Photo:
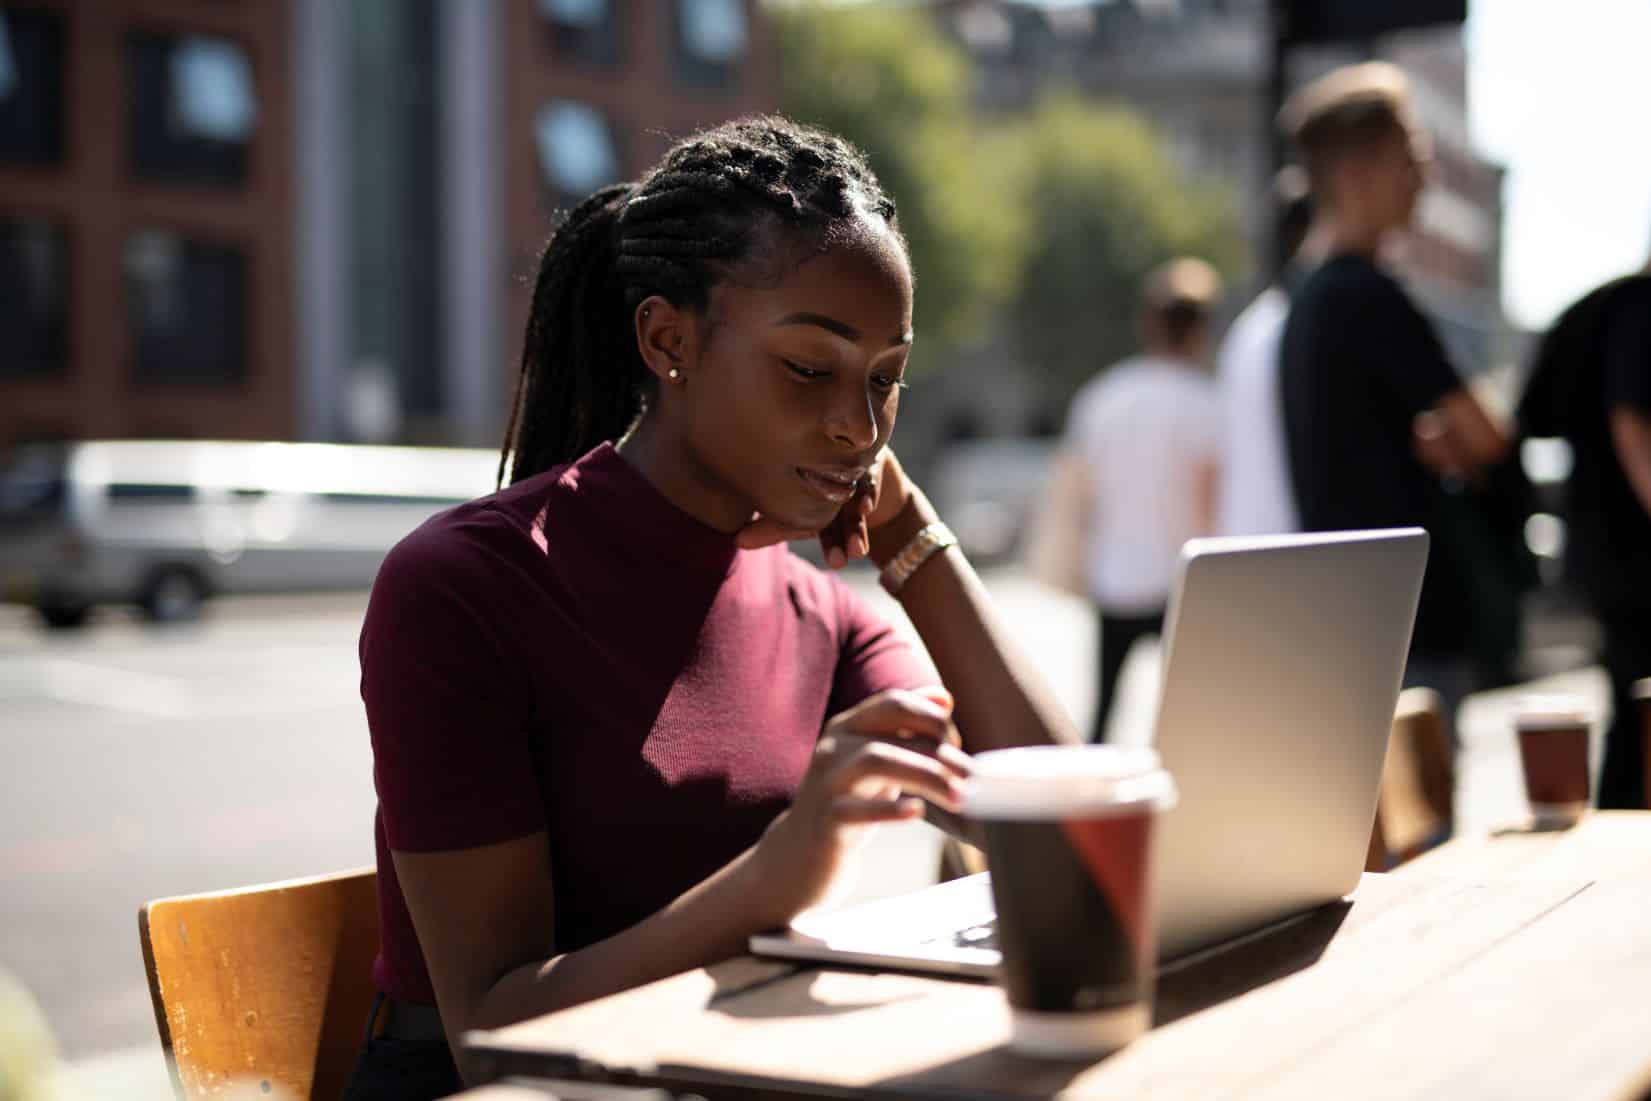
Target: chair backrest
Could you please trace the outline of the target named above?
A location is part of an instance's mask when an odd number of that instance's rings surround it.
[[[191,1099],[212,1096],[232,1082],[252,1082],[267,1093],[280,1089],[302,1098],[335,1098],[343,1091],[361,1045],[374,994],[370,969],[379,944],[375,871],[361,870],[218,892],[153,900],[139,910],[139,932],[160,1038],[180,1097]]]
[[[1366,871],[1388,870],[1437,844],[1451,831],[1454,814],[1454,767],[1448,733],[1444,727],[1442,703],[1437,693],[1427,688],[1411,688],[1400,694],[1393,722],[1367,861]]]

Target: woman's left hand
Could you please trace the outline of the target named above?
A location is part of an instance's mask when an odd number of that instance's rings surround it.
[[[789,540],[818,535],[828,566],[839,569],[852,559],[868,557],[870,547],[870,531],[899,516],[915,490],[892,451],[885,448],[831,523],[818,532],[794,529],[759,515],[736,535],[740,547],[753,549]]]

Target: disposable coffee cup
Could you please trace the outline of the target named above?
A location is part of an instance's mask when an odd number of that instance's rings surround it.
[[[1566,826],[1576,823],[1588,809],[1590,792],[1588,747],[1591,719],[1581,701],[1571,697],[1531,697],[1521,701],[1515,722],[1527,796],[1534,821],[1539,826]]]
[[[1001,983],[1012,1013],[1011,1047],[1028,1054],[1059,1057],[1098,1056],[1125,1046],[1151,1027],[1156,951],[1150,868],[1153,828],[1157,814],[1176,805],[1176,787],[1153,749],[1104,745],[1027,747],[980,753],[965,787],[964,813],[982,825],[996,911]]]

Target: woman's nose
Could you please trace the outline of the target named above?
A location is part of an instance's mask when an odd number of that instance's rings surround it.
[[[828,433],[835,441],[855,450],[868,450],[877,442],[879,427],[870,394],[862,391],[848,391],[833,403],[827,417],[826,428]]]

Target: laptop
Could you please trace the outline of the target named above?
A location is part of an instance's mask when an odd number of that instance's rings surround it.
[[[1170,961],[1276,925],[1343,897],[1355,887],[1363,871],[1394,709],[1401,684],[1428,551],[1428,535],[1420,529],[1189,540],[1180,557],[1166,616],[1163,672],[1153,744],[1178,783],[1180,803],[1157,823],[1152,867],[1160,960]],[[757,955],[990,978],[999,962],[988,872],[894,897],[796,918],[788,929],[753,935],[748,946]]]

